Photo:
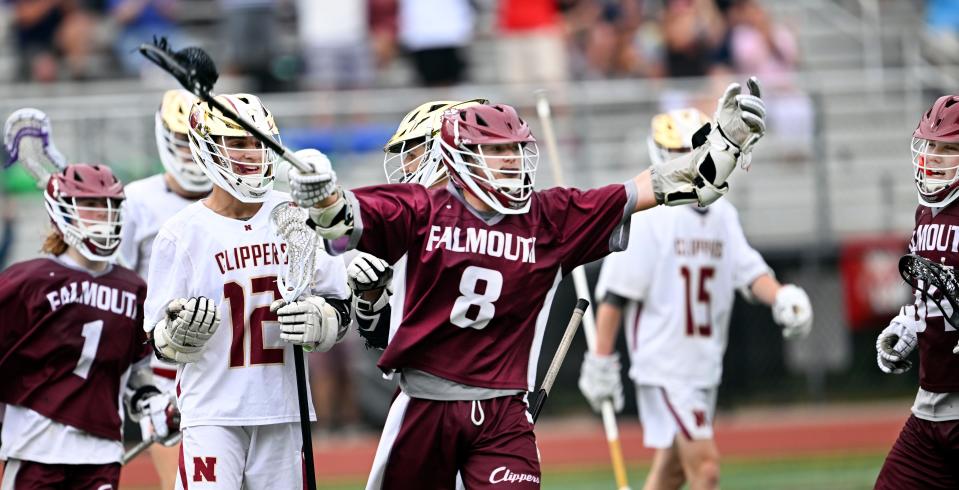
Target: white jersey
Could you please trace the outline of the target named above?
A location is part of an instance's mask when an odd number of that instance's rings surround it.
[[[149,264],[154,240],[162,225],[177,213],[195,201],[180,196],[168,187],[165,180],[165,174],[161,173],[147,178],[132,182],[124,187],[125,199],[123,207],[123,223],[120,250],[121,263],[134,271],[146,281],[148,277]]]
[[[47,464],[106,464],[120,462],[123,454],[123,445],[121,441],[104,439],[85,432],[75,427],[59,423],[25,407],[11,405],[6,408],[6,416],[0,438],[4,443],[0,447],[0,460],[16,459]]]
[[[185,427],[204,425],[262,425],[299,421],[292,344],[281,341],[278,323],[268,307],[279,296],[276,284],[280,251],[285,245],[271,230],[269,215],[275,206],[290,200],[289,195],[271,190],[259,211],[248,220],[236,220],[216,214],[201,201],[190,205],[163,225],[155,240],[151,262],[145,313],[146,325],[155,325],[163,316],[167,305],[172,299],[204,296],[213,299],[218,305],[221,321],[219,328],[207,344],[199,361],[180,366],[177,375],[178,405],[182,413],[181,425]],[[314,294],[345,299],[349,297],[343,260],[328,256],[321,248],[318,252],[316,277],[312,289]],[[310,416],[315,418],[311,403]]]
[[[633,215],[628,249],[605,258],[598,281],[596,295],[601,301],[608,291],[630,300],[623,312],[631,364],[630,376],[637,384],[668,385],[675,383],[703,388],[718,386],[722,372],[722,360],[727,343],[729,325],[735,290],[747,287],[769,269],[760,255],[747,243],[735,207],[721,199],[704,211],[690,206],[656,208]]]

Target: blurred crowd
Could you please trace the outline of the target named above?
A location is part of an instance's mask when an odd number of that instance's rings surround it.
[[[145,66],[134,48],[158,35],[170,38],[174,46],[198,43],[216,51],[228,72],[250,76],[262,90],[358,88],[388,85],[386,72],[394,62],[408,63],[419,84],[428,86],[451,85],[475,79],[478,70],[493,70],[498,81],[522,83],[617,77],[700,77],[719,71],[758,73],[767,83],[786,84],[798,60],[797,42],[790,29],[771,19],[759,0],[76,0],[3,0],[19,57],[17,75],[23,81],[85,80],[139,75]],[[495,67],[472,64],[468,47],[478,41],[492,48]]]

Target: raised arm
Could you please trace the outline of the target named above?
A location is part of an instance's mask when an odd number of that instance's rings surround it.
[[[724,195],[729,189],[726,181],[739,162],[747,169],[751,159],[750,153],[754,144],[765,134],[765,106],[760,97],[760,87],[757,79],[753,77],[747,81],[748,94],[743,94],[738,83],[731,83],[719,100],[713,124],[704,126],[693,138],[693,151],[676,159],[643,171],[633,179],[637,189],[635,213],[661,204],[673,206],[694,203],[704,208]]]

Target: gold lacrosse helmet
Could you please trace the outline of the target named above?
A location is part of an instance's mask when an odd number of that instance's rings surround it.
[[[198,165],[194,161],[190,150],[189,137],[189,118],[191,109],[196,99],[190,92],[180,89],[165,92],[160,106],[155,115],[155,133],[157,146],[161,161],[165,169],[184,190],[193,193],[209,192],[213,184]]]
[[[263,202],[269,190],[273,188],[278,155],[258,140],[235,121],[204,101],[197,101],[190,114],[190,146],[194,159],[214,184],[224,189],[237,199],[245,203]],[[246,94],[221,95],[215,98],[225,106],[231,108],[261,131],[279,141],[279,133],[273,117],[257,96]]]
[[[651,122],[651,134],[647,140],[650,159],[653,165],[658,165],[677,157],[692,150],[692,136],[704,125],[710,122],[710,118],[696,108],[685,108],[655,115]]]
[[[449,110],[487,104],[487,99],[472,99],[465,101],[433,101],[425,103],[412,110],[405,116],[394,134],[384,147],[384,170],[389,183],[416,183],[428,188],[444,180],[447,176],[438,145],[434,144],[435,138],[439,131],[441,114]]]

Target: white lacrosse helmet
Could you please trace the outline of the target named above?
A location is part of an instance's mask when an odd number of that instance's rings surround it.
[[[490,105],[477,105],[446,111],[441,118],[440,141],[444,163],[447,167],[453,184],[478,198],[489,207],[502,214],[522,214],[529,210],[539,156],[536,140],[527,124],[511,106],[502,104]]]
[[[405,116],[394,134],[384,147],[384,169],[388,183],[413,183],[429,188],[447,178],[446,166],[442,162],[442,155],[436,137],[440,129],[441,116],[446,110],[488,103],[486,99],[473,99],[466,101],[433,101],[422,104],[411,111]]]
[[[242,202],[251,203],[263,202],[267,194],[273,187],[278,156],[250,133],[219,110],[202,101],[198,101],[193,107],[190,116],[190,145],[193,158],[211,181]],[[256,96],[247,94],[216,95],[216,100],[229,107],[264,133],[279,141],[279,133],[272,115]]]
[[[158,151],[162,163],[165,169],[184,190],[191,193],[200,193],[209,192],[212,188],[213,184],[200,167],[193,159],[190,148],[189,137],[189,119],[191,110],[196,98],[190,92],[180,89],[165,91],[162,102],[155,115],[155,133]]]
[[[70,164],[61,171],[50,176],[44,193],[45,207],[50,218],[66,242],[86,258],[92,261],[111,261],[118,255],[121,236],[121,206],[125,197],[122,184],[105,165]],[[88,200],[102,201],[97,207],[85,203]]]
[[[652,165],[659,165],[691,151],[693,147],[692,137],[706,124],[710,122],[710,118],[696,108],[686,108],[658,114],[651,119],[651,132],[647,140],[649,156]]]

